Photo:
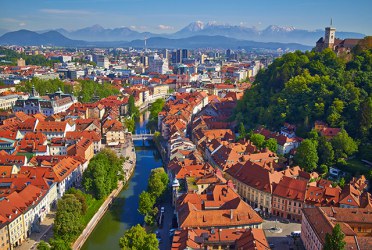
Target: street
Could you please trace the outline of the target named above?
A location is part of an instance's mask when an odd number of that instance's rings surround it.
[[[54,221],[55,215],[55,211],[50,211],[52,212],[48,213],[43,221],[40,225],[40,231],[39,233],[33,232],[30,237],[25,240],[21,245],[14,249],[21,250],[37,249],[37,245],[40,240],[48,241],[49,239],[53,237],[53,232],[52,228]]]
[[[169,250],[171,247],[171,237],[169,237],[169,231],[172,227],[172,220],[174,212],[173,213],[174,210],[172,206],[170,197],[167,197],[167,199],[165,202],[161,203],[160,207],[162,206],[165,208],[164,217],[163,227],[161,229],[157,229],[161,237],[162,241],[159,245],[160,250]]]
[[[269,244],[274,244],[274,249],[303,249],[300,238],[294,240],[291,236],[291,232],[296,231],[301,231],[301,224],[293,222],[287,223],[283,223],[281,218],[273,217],[267,220],[264,220],[262,227],[268,240]],[[277,230],[274,229],[276,226]]]

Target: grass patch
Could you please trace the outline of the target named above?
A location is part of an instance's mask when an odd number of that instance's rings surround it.
[[[106,199],[103,199],[97,200],[90,195],[86,195],[87,209],[85,214],[83,215],[82,220],[84,226],[86,226],[98,210],[105,200]]]
[[[364,163],[360,160],[356,158],[355,158],[347,161],[347,169],[346,167],[345,171],[352,173],[354,176],[359,173],[360,174],[364,174],[364,175],[368,173],[372,168],[368,167],[368,165]]]

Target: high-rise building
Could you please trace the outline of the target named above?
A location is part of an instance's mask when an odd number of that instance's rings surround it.
[[[165,74],[169,70],[168,65],[168,60],[163,58],[160,58],[157,54],[153,54],[155,55],[149,57],[148,60],[149,67],[148,72],[156,72],[161,74]]]
[[[181,59],[185,59],[189,58],[189,51],[186,49],[182,49],[182,55]]]
[[[97,65],[98,67],[109,68],[110,64],[110,63],[107,57],[103,55],[94,55],[94,61]]]
[[[232,53],[231,49],[227,49],[226,52],[226,58],[229,59]]]
[[[145,67],[147,67],[149,64],[149,58],[146,56],[141,56],[140,61],[143,65]]]

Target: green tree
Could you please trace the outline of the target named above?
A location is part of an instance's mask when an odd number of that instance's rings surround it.
[[[325,239],[324,250],[341,250],[345,249],[346,245],[345,239],[344,241],[345,236],[341,229],[341,226],[338,224],[336,224],[332,231],[332,234],[327,233]]]
[[[132,95],[129,97],[128,104],[128,111],[129,115],[133,118],[135,118],[139,117],[139,113],[140,114],[138,109],[135,105],[135,100],[133,96]]]
[[[318,138],[318,145],[317,150],[319,158],[319,163],[321,164],[325,164],[327,165],[332,164],[332,163],[334,159],[334,151],[331,142],[327,141],[328,140],[324,137],[322,136]]]
[[[135,129],[135,122],[134,118],[130,117],[126,118],[123,119],[125,119],[124,121],[124,125],[127,129],[130,132],[134,133]]]
[[[355,153],[358,149],[358,144],[350,137],[346,131],[347,130],[342,129],[331,141],[332,147],[333,145],[334,152],[336,159],[339,158],[345,158]]]
[[[294,159],[297,164],[301,167],[305,168],[306,171],[310,172],[317,168],[317,164],[319,159],[317,154],[316,143],[313,141],[309,139],[305,139],[305,141],[304,139],[298,148],[297,147],[297,152],[295,155]]]
[[[49,245],[49,244],[42,240],[38,243],[37,248],[39,250],[49,250],[51,249]]]
[[[148,128],[146,129],[154,130],[158,129],[158,115],[162,110],[165,104],[165,100],[161,98],[159,99],[157,99],[151,106],[149,110],[150,111],[150,115],[149,120],[146,126]]]
[[[247,133],[244,125],[241,121],[240,123],[239,128],[239,139],[245,138],[247,135]]]
[[[308,134],[308,139],[314,140],[312,141],[318,140],[319,136],[318,131],[317,131],[314,129],[312,129]]]
[[[55,236],[62,239],[67,242],[73,241],[79,234],[83,228],[81,221],[82,217],[81,210],[82,212],[82,206],[78,199],[74,195],[68,194],[58,201],[56,217],[53,228]]]
[[[262,135],[257,133],[254,133],[250,138],[250,139],[254,145],[261,149],[263,147],[265,140],[265,136]]]
[[[58,239],[52,239],[50,240],[51,250],[71,250],[70,243],[68,243],[62,239],[60,238],[56,238]]]
[[[120,238],[119,243],[120,248],[124,250],[157,250],[159,245],[155,234],[151,233],[147,233],[143,227],[138,224],[138,225],[132,227],[124,233],[123,237]]]
[[[125,159],[117,157],[116,153],[109,149],[104,149],[93,157],[90,161],[87,169],[83,174],[83,178],[82,182],[85,189],[89,192],[97,199],[102,199],[108,196],[117,186],[119,180],[123,180],[123,172],[122,165]]]
[[[275,138],[271,138],[265,141],[263,146],[273,152],[276,152],[278,147],[277,140]]]
[[[328,173],[328,169],[327,165],[323,164],[319,166],[320,170],[320,173],[324,176]]]
[[[152,170],[149,178],[148,185],[148,192],[155,196],[157,198],[158,198],[162,195],[166,188],[169,180],[168,177],[163,168],[157,168]]]
[[[344,187],[346,183],[346,181],[344,177],[342,177],[339,181],[339,183],[338,183],[341,188],[345,188]]]
[[[151,213],[151,212],[153,209],[155,202],[155,197],[154,197],[148,192],[144,191],[140,194],[139,199],[139,207],[138,212],[139,210],[140,214],[145,215]]]
[[[80,190],[75,188],[71,188],[65,193],[67,194],[71,194],[75,196],[79,201],[82,207],[81,212],[83,214],[85,214],[87,210],[87,206],[86,197],[84,193]]]

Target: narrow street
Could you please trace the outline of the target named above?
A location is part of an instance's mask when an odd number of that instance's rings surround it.
[[[159,233],[161,237],[162,241],[159,245],[160,250],[169,250],[171,247],[171,243],[172,239],[169,235],[169,232],[172,227],[172,220],[174,213],[174,209],[172,206],[171,201],[171,197],[167,197],[167,200],[159,206],[163,206],[165,208],[164,217],[164,221],[162,229],[158,229]]]

